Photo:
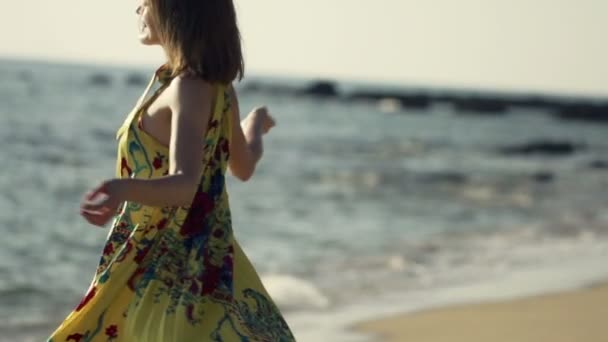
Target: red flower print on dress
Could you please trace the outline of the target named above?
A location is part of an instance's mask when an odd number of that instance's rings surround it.
[[[200,293],[201,296],[205,296],[211,294],[216,291],[220,284],[221,280],[221,268],[209,262],[210,256],[207,252],[203,261],[205,268],[203,273],[199,275],[198,279],[202,282],[202,287]]]
[[[114,252],[114,247],[112,243],[108,243],[105,247],[103,251],[104,256],[105,255],[109,255]]]
[[[105,333],[108,337],[113,339],[118,337],[118,329],[116,325],[111,325],[106,328]]]
[[[96,291],[96,287],[93,287],[86,295],[75,309],[76,311],[80,311],[95,295]]]
[[[130,176],[132,172],[132,170],[133,169],[129,168],[127,160],[123,157],[122,159],[121,157],[121,174],[123,170],[126,169],[128,177],[129,176]]]
[[[208,214],[212,211],[214,207],[214,203],[211,197],[207,193],[203,192],[199,189],[196,194],[194,198],[189,212],[179,232],[184,236],[190,236],[194,235],[199,232],[203,229],[203,224]]]
[[[220,284],[220,269],[216,268],[215,268],[206,273],[205,283],[204,281],[200,294],[203,296],[209,295],[213,293],[213,292],[217,290]]]
[[[138,268],[131,276],[129,279],[127,284],[132,291],[135,291],[137,283],[141,280],[145,271],[146,270],[142,268]]]
[[[83,337],[84,339],[84,335],[77,333],[75,334],[69,335],[66,339],[66,341],[71,341],[80,342]]]
[[[157,229],[160,230],[164,229],[166,226],[168,222],[167,218],[164,218],[160,220],[157,224]]]
[[[218,143],[221,149],[224,153],[228,153],[229,151],[229,143],[227,139],[223,138],[221,138]]]
[[[160,169],[163,165],[163,161],[162,156],[157,156],[153,161],[153,167],[156,169]]]
[[[142,249],[137,251],[137,253],[134,259],[133,260],[137,263],[139,264],[142,263],[145,257],[148,253],[150,250],[150,246],[147,246]]]

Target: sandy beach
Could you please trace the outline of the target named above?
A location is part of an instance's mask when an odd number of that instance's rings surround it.
[[[378,341],[453,342],[463,341],[476,342],[608,342],[608,283],[575,291],[513,300],[504,302],[464,305],[403,315],[360,324],[356,329],[376,335]]]

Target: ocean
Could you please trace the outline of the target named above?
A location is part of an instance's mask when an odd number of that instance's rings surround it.
[[[461,112],[445,102],[422,108],[402,107],[390,101],[361,101],[290,94],[246,87],[252,80],[276,86],[305,87],[308,80],[284,78],[253,77],[238,86],[242,116],[256,105],[267,105],[278,124],[265,139],[265,154],[254,177],[245,184],[230,176],[228,182],[235,233],[300,341],[350,341],[371,339],[348,330],[353,323],[387,314],[455,303],[537,293],[585,285],[608,278],[608,124],[598,122],[562,120],[543,108],[512,107],[500,115]],[[93,276],[108,230],[89,225],[77,212],[82,194],[103,179],[113,177],[116,153],[115,132],[142,92],[154,68],[111,67],[0,60],[0,158],[5,161],[0,174],[0,223],[0,341],[43,341],[81,299]],[[560,142],[574,147],[561,152],[507,153],[520,145],[540,141]],[[357,89],[364,86],[379,90],[383,85],[342,82],[342,89]]]

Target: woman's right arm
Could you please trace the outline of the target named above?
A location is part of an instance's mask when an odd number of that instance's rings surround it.
[[[250,179],[254,172],[257,164],[263,154],[263,147],[262,136],[270,130],[275,124],[272,118],[265,107],[256,108],[241,121],[240,118],[240,111],[237,96],[233,86],[229,90],[230,95],[232,122],[241,124],[233,124],[230,148],[230,154],[228,166],[231,174],[241,180],[246,181]]]

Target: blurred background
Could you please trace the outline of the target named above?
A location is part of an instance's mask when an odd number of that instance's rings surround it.
[[[608,2],[600,0],[474,1],[353,0],[236,1],[246,55],[247,77],[237,85],[243,115],[254,106],[266,103],[279,124],[265,140],[266,152],[254,178],[246,184],[228,179],[235,233],[301,341],[346,341],[367,339],[348,328],[355,323],[397,313],[462,302],[496,299],[575,288],[604,280],[608,274],[608,50]],[[0,157],[4,162],[0,175],[0,341],[43,341],[81,299],[94,273],[108,229],[91,227],[77,212],[83,193],[100,180],[113,177],[116,150],[115,133],[163,58],[161,49],[140,46],[137,40],[136,1],[31,1],[0,4]]]

